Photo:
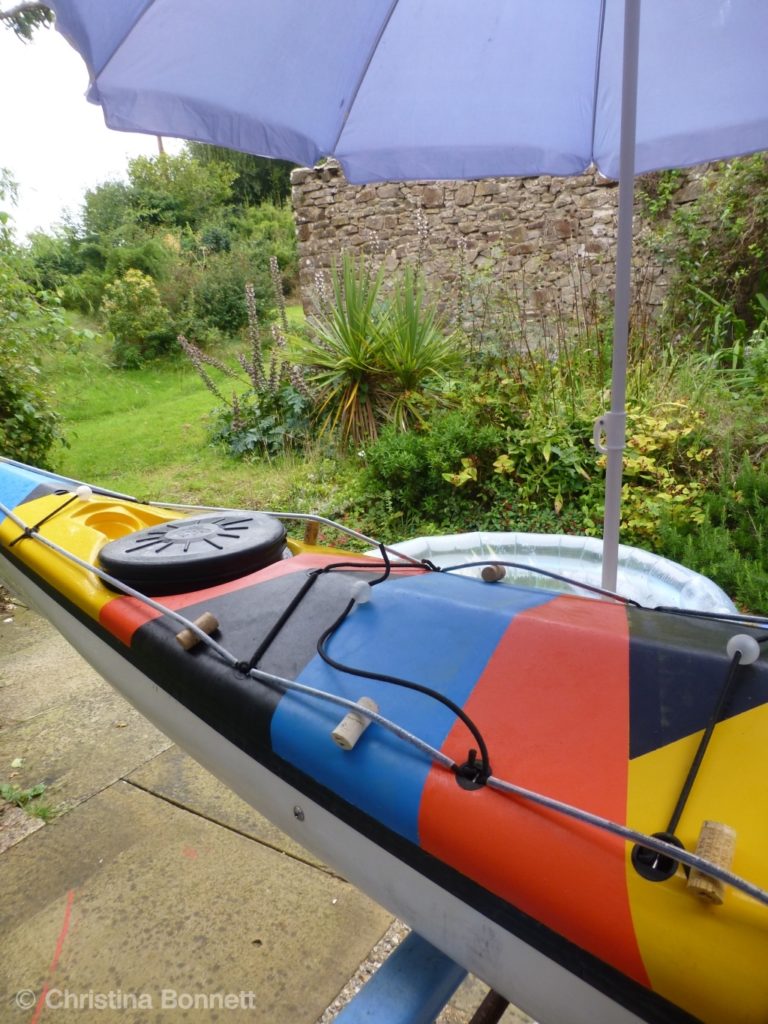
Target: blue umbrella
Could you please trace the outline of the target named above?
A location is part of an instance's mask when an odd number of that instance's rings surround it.
[[[89,100],[102,106],[109,128],[174,136],[311,165],[324,156],[336,156],[350,181],[467,178],[501,175],[578,174],[592,166],[620,183],[611,410],[596,422],[596,433],[608,455],[604,533],[603,583],[615,588],[618,554],[632,235],[632,193],[635,174],[768,149],[768,3],[764,0],[641,0],[612,0],[251,0],[53,0],[57,27],[85,59],[90,75]]]

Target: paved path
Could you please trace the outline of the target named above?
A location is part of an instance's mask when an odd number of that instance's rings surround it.
[[[55,819],[47,825],[14,808],[0,816],[0,929],[0,1021],[23,1024],[75,1021],[126,1024],[221,1021],[227,1024],[315,1024],[384,934],[399,936],[390,916],[271,825],[160,734],[101,680],[43,619],[22,610],[0,616],[0,780],[23,787],[46,783],[43,801],[57,808]],[[441,1019],[447,1024],[466,1022],[486,990],[470,979]],[[504,1022],[524,1019],[510,1009]]]

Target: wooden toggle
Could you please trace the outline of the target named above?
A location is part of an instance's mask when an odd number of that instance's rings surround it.
[[[307,545],[317,545],[320,525],[317,521],[307,520],[305,523],[303,542]]]
[[[506,574],[506,569],[504,566],[497,563],[490,563],[482,568],[481,575],[483,581],[490,583],[498,582],[504,578]]]
[[[211,635],[219,629],[219,623],[215,616],[209,612],[205,612],[194,620],[194,624],[207,635]],[[176,639],[183,648],[188,651],[201,642],[200,638],[194,631],[189,628],[185,628],[176,635]]]
[[[364,731],[370,724],[370,719],[351,710],[332,731],[331,736],[338,746],[345,750],[350,750],[354,748]],[[372,698],[362,697],[356,702],[368,710],[378,713],[378,705]]]
[[[736,840],[736,831],[729,826],[718,822],[706,820],[702,825],[695,852],[699,856],[726,870],[730,870],[735,852]],[[688,887],[703,899],[718,905],[723,904],[725,888],[724,883],[692,867],[688,880]]]

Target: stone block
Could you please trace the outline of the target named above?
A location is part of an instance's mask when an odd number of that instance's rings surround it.
[[[421,199],[422,203],[425,208],[432,208],[444,206],[444,189],[436,184],[431,184],[423,187],[421,195]]]
[[[564,219],[558,219],[551,222],[551,229],[558,238],[566,239],[574,236],[575,232],[575,224],[572,220]]]
[[[377,186],[376,191],[379,200],[400,198],[402,194],[401,186],[393,183],[387,183],[382,185]]]
[[[460,186],[456,189],[454,201],[456,205],[462,207],[471,205],[475,197],[475,185],[471,182],[467,182]]]

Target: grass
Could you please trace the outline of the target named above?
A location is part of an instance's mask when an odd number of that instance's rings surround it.
[[[208,420],[216,402],[186,359],[152,364],[137,370],[114,370],[109,364],[107,344],[97,336],[66,352],[49,353],[45,367],[54,391],[68,446],[55,457],[55,468],[66,475],[144,499],[156,499],[195,504],[230,504],[236,507],[310,509],[324,488],[314,461],[287,456],[277,460],[245,463],[233,460],[207,442]],[[293,324],[302,321],[301,307],[289,307],[289,318]],[[228,390],[232,382],[222,382],[222,391]],[[224,354],[234,359],[234,348]]]
[[[17,807],[22,809],[31,816],[46,822],[55,817],[57,812],[51,805],[38,803],[38,799],[46,790],[45,784],[41,783],[29,788],[24,789],[11,783],[0,783],[0,798]]]

